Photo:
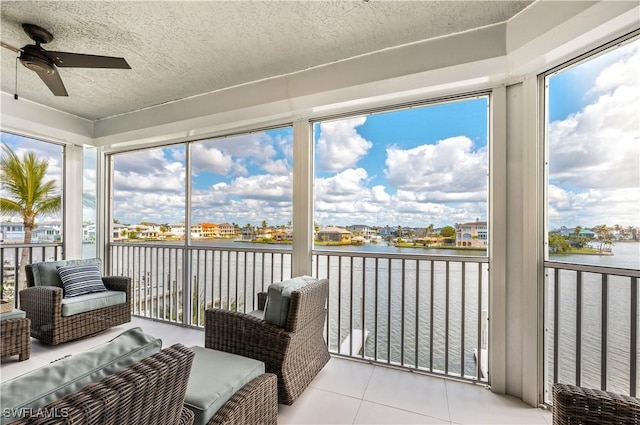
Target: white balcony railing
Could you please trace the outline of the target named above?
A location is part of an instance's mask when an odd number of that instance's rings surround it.
[[[329,278],[330,290],[325,338],[332,353],[473,381],[487,381],[488,260],[484,257],[458,257],[390,254],[323,250],[313,253],[313,274],[319,278]],[[291,251],[280,249],[260,249],[201,246],[134,244],[110,244],[110,270],[112,274],[132,276],[134,283],[133,313],[139,316],[196,326],[204,326],[204,309],[213,306],[244,312],[256,309],[256,293],[265,290],[269,284],[291,277]]]
[[[19,277],[19,266],[22,258],[22,254],[26,249],[27,255],[26,265],[40,261],[50,261],[63,259],[63,247],[62,243],[33,243],[29,244],[19,243],[4,243],[0,245],[0,262],[2,265],[2,271],[1,284],[2,292],[1,296],[3,300],[13,301],[17,306],[17,298],[15,295],[17,291],[17,285],[19,278],[26,279],[25,276]]]
[[[638,286],[639,270],[562,263],[547,261],[545,265],[544,341],[545,349],[545,402],[551,402],[551,385],[558,382],[611,391],[635,397],[637,393],[639,355],[637,342],[638,334]]]

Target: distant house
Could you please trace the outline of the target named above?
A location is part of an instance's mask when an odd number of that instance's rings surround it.
[[[343,228],[333,227],[327,227],[317,232],[317,240],[323,242],[332,242],[349,243],[351,242],[352,234],[351,232]]]
[[[11,241],[16,242],[24,242],[24,225],[20,222],[7,221],[9,222],[0,222],[0,230],[1,238],[3,242],[7,242]]]
[[[215,238],[220,237],[219,228],[218,224],[213,223],[206,222],[198,224],[191,226],[191,234],[193,238]]]
[[[46,223],[40,223],[32,232],[31,243],[48,242],[60,242],[60,226],[58,222],[48,222]],[[11,242],[20,243],[24,242],[25,230],[24,226],[21,222],[13,221],[4,221],[0,223],[0,238],[3,243]]]
[[[349,225],[346,229],[350,231],[354,234],[357,234],[366,240],[370,240],[374,238],[378,235],[377,231],[371,227],[366,225]]]
[[[488,244],[488,236],[487,221],[475,221],[477,222],[461,223],[455,223],[456,237],[456,247],[486,247]]]
[[[562,226],[559,230],[558,228],[558,233],[562,236],[568,236],[575,235],[576,233],[576,228],[568,228],[564,226]],[[588,229],[581,229],[579,232],[579,236],[587,237],[588,238],[592,239],[596,237],[596,234],[592,231]]]
[[[235,225],[227,223],[221,223],[223,224],[218,224],[218,230],[219,236],[224,238],[227,237],[234,237],[236,233]]]

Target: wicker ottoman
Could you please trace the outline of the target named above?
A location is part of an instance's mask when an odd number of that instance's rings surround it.
[[[264,373],[264,363],[245,357],[197,346],[189,348],[195,353],[185,397],[185,406],[194,412],[196,425],[231,424],[259,424],[264,425],[277,424],[278,398],[276,374]]]
[[[25,312],[17,309],[4,313],[0,313],[0,357],[4,358],[9,356],[18,355],[20,361],[29,359],[31,350],[30,321],[26,316]]]

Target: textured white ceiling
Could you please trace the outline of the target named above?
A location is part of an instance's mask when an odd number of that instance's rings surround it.
[[[104,1],[1,1],[1,40],[18,48],[32,43],[20,26],[25,22],[39,25],[51,32],[56,39],[43,47],[49,50],[124,57],[131,66],[132,70],[61,68],[60,73],[69,94],[67,98],[53,96],[36,74],[17,64],[18,90],[20,97],[92,120],[103,118],[237,85],[286,74],[384,49],[506,21],[529,5],[532,1],[340,1],[150,1],[136,2]],[[10,93],[15,91],[16,53],[1,48],[1,90]]]

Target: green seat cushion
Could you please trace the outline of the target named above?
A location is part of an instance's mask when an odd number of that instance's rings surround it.
[[[122,333],[110,341],[87,351],[59,360],[40,368],[31,371],[0,384],[0,402],[4,412],[17,412],[21,410],[37,409],[63,397],[68,394],[79,390],[91,383],[96,382],[113,373],[160,351],[162,344],[161,340],[145,333],[139,328],[132,328]],[[2,414],[1,423],[5,424],[17,418]]]
[[[285,327],[288,315],[292,292],[318,280],[310,276],[299,276],[280,282],[271,284],[268,288],[267,295],[267,299],[264,312],[264,320],[283,328]]]
[[[69,298],[63,298],[61,303],[62,305],[62,316],[69,316],[119,304],[126,303],[126,292],[120,291],[114,291],[108,290],[106,291],[98,292],[81,295]]]
[[[100,259],[96,258],[92,259],[67,260],[59,261],[51,261],[35,263],[31,264],[35,286],[57,286],[62,288],[63,285],[59,275],[57,267],[61,267],[81,265],[87,265],[96,264],[100,267]]]
[[[15,308],[11,310],[11,311],[3,313],[0,314],[0,321],[2,321],[12,319],[16,319],[25,318],[27,314],[23,311]]]
[[[254,310],[247,313],[247,314],[258,318],[260,319],[264,319],[264,310]]]
[[[194,412],[195,416],[194,425],[206,425],[219,409],[225,403],[240,389],[255,378],[265,373],[264,363],[253,359],[215,350],[195,346],[190,348],[195,352],[185,397],[185,406]]]

